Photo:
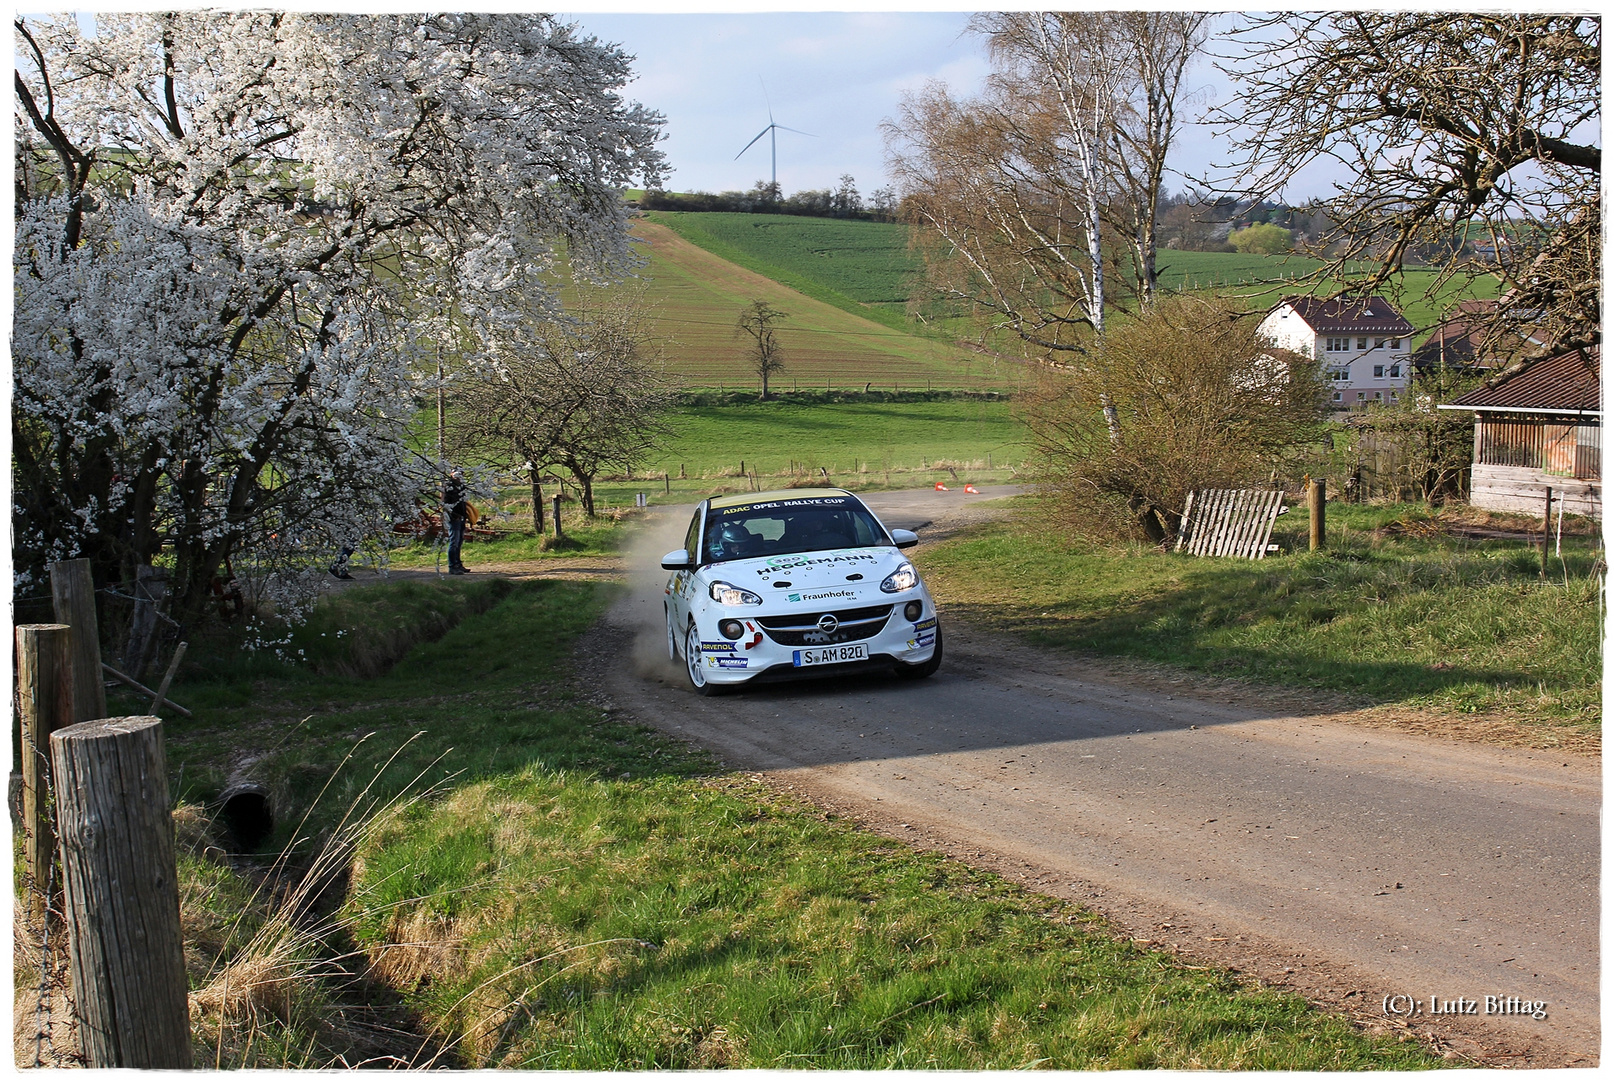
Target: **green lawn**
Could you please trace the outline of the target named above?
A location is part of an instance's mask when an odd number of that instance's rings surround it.
[[[829,485],[864,491],[927,486],[937,481],[1011,482],[1025,459],[1024,435],[1006,398],[912,394],[905,400],[881,400],[887,395],[852,392],[829,397],[801,392],[762,402],[747,394],[704,395],[711,403],[682,405],[670,419],[673,432],[664,449],[644,461],[632,480],[621,476],[601,478],[595,485],[597,507],[605,511],[632,510],[636,493],[646,493],[651,504],[696,502],[712,494],[751,490],[753,473],[758,487]],[[587,523],[579,514],[569,486],[564,529],[577,543],[559,547],[539,544],[531,534],[530,490],[524,482],[502,488],[485,523],[516,535],[492,544],[477,543],[466,549],[466,560],[489,562],[520,558],[610,553],[616,544],[608,522]],[[433,567],[445,558],[439,546],[417,544],[394,550],[391,564],[401,567]]]
[[[293,663],[200,640],[175,692],[196,714],[168,725],[169,764],[183,808],[182,881],[190,973],[197,988],[196,1060],[226,1067],[324,1067],[389,1052],[455,1066],[608,1069],[747,1067],[1366,1069],[1441,1065],[1415,1042],[1369,1037],[1289,996],[1121,940],[1079,907],[1026,892],[994,876],[877,837],[720,767],[689,747],[601,711],[571,650],[612,594],[589,583],[473,581],[373,587],[342,594],[282,648]],[[266,785],[281,823],[266,850],[289,843],[295,865],[349,813],[380,813],[357,832],[344,903],[328,925],[298,919],[205,849],[209,831],[197,810],[239,774]],[[354,949],[373,966],[367,986],[341,977],[335,958]],[[397,662],[357,675],[355,657],[384,655]],[[427,1032],[425,1047],[396,1033],[404,1025]]]
[[[943,606],[973,621],[1010,628],[1040,643],[1090,654],[1132,657],[1257,682],[1343,692],[1365,703],[1392,702],[1459,712],[1503,713],[1524,722],[1596,730],[1600,722],[1602,617],[1598,552],[1594,536],[1565,536],[1565,556],[1542,581],[1537,550],[1521,542],[1419,537],[1396,526],[1430,519],[1429,509],[1415,505],[1360,507],[1329,504],[1329,550],[1307,553],[1305,507],[1280,518],[1274,537],[1286,550],[1262,561],[1200,559],[1138,547],[1103,547],[1069,540],[1030,519],[996,525],[919,552],[917,557]]]

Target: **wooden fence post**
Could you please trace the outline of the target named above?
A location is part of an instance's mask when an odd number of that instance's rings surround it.
[[[1326,506],[1326,481],[1322,479],[1310,479],[1307,492],[1309,519],[1309,551],[1323,550],[1326,546],[1325,510]]]
[[[561,516],[561,496],[558,494],[553,497],[553,513],[554,535],[556,539],[562,538],[563,534]]]
[[[65,908],[80,1044],[90,1068],[190,1068],[191,1056],[186,977],[180,924],[174,843],[161,721],[155,715],[100,719],[63,728],[51,736],[65,892]]]
[[[73,723],[71,666],[69,654],[70,628],[62,624],[34,624],[15,627],[17,702],[21,723],[21,770],[23,782],[23,822],[30,914],[41,923],[47,916],[52,891],[60,891],[59,880],[52,889],[50,869],[57,848],[51,808],[52,791],[49,738],[54,731]]]
[[[1553,490],[1550,486],[1545,491],[1545,506],[1543,522],[1543,533],[1540,558],[1540,577],[1545,578],[1547,573],[1549,544],[1551,531],[1551,518],[1553,498]]]
[[[91,568],[89,559],[76,559],[50,563],[49,568],[56,621],[71,626],[70,647],[72,676],[73,723],[104,718],[107,712],[101,660],[99,635]]]

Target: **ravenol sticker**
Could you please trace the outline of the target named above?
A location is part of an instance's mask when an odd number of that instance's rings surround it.
[[[699,650],[703,653],[734,653],[736,649],[735,643],[730,641],[713,642],[701,641]]]
[[[923,621],[915,624],[914,628],[916,632],[922,632],[934,628],[937,624],[937,618],[933,616]]]
[[[717,666],[721,668],[747,668],[749,662],[747,658],[739,657],[719,657],[717,660]]]

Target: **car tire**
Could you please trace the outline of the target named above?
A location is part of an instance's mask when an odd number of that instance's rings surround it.
[[[664,606],[664,611],[666,618],[666,631],[668,658],[670,662],[676,663],[679,659],[677,634],[670,606]]]
[[[707,680],[702,662],[704,658],[700,648],[699,631],[692,621],[687,630],[685,641],[685,670],[692,688],[700,696],[712,696],[721,692],[719,688]]]
[[[943,656],[942,630],[937,624],[935,648],[930,659],[918,664],[909,664],[898,661],[894,667],[899,677],[910,679],[922,679],[933,675],[940,667]]]

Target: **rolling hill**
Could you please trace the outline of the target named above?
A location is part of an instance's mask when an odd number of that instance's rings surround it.
[[[745,345],[734,334],[738,313],[754,299],[764,299],[791,315],[780,331],[787,367],[772,383],[781,390],[794,386],[850,388],[871,384],[882,389],[954,388],[1012,390],[1023,376],[1020,365],[975,354],[946,342],[916,336],[847,311],[698,247],[659,222],[640,218],[632,228],[650,262],[639,275],[645,279],[658,330],[667,338],[668,369],[691,386],[753,387],[758,382],[747,366]]]

